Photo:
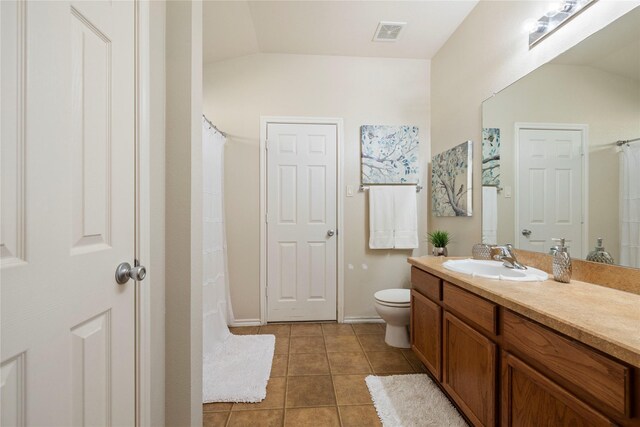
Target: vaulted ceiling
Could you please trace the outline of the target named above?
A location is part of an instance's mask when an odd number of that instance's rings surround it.
[[[209,0],[204,2],[204,62],[208,63],[256,53],[279,53],[431,59],[478,2],[474,0],[373,1],[362,0],[354,1],[225,1]],[[379,21],[407,22],[399,40],[395,42],[372,42],[373,36]]]
[[[557,57],[551,62],[559,64],[590,66],[611,73],[635,80],[640,81],[640,25],[640,6],[633,10],[606,27]]]

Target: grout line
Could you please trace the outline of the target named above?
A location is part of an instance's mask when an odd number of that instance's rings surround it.
[[[285,389],[283,405],[283,414],[282,423],[283,427],[286,423],[287,409],[288,387],[289,377],[289,373],[291,358],[291,326],[289,329],[288,345],[287,360],[287,366],[285,374]]]
[[[230,423],[230,421],[232,413],[233,408],[236,404],[235,401],[229,409],[229,414],[226,421],[225,426],[228,426]]]
[[[342,416],[339,407],[337,399],[337,393],[334,380],[334,374],[329,360],[326,341],[326,337],[323,330],[323,335],[322,335],[325,348],[325,355],[328,365],[331,383],[334,394],[335,405],[336,411],[338,415],[338,419],[340,426],[343,426]]]
[[[360,340],[360,337],[357,333],[356,335],[357,339],[361,347],[367,361],[367,362],[369,365],[371,372],[369,375],[376,375],[370,360]]]
[[[334,386],[334,391],[336,395],[336,405],[341,426],[345,425],[344,424],[342,417],[342,413],[341,411],[339,402],[337,402],[337,393],[335,390],[335,383]],[[365,358],[366,358],[366,354],[363,347],[361,343],[358,335],[351,324],[351,329],[354,334],[355,337],[359,347],[363,354],[365,354]],[[368,359],[367,358],[367,362],[371,369],[371,365]],[[354,374],[346,374],[349,375],[356,375]],[[343,405],[346,406],[353,406],[351,405]],[[332,376],[332,382],[333,380],[333,374]]]
[[[405,354],[405,352],[401,350],[400,352],[411,368],[414,372],[412,373],[420,373],[413,364],[408,358]],[[412,349],[407,349],[410,350]]]
[[[322,408],[333,408],[337,406],[336,404],[313,404],[315,405],[307,406],[294,406],[287,409],[303,409]]]
[[[247,413],[259,411],[270,411],[281,410],[284,408],[272,407],[263,407],[259,408],[251,408],[233,411],[233,413]],[[259,402],[257,403],[250,403],[253,404],[258,404]]]

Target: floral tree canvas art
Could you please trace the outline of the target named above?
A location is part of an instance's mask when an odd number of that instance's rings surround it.
[[[432,211],[437,216],[472,216],[472,142],[468,141],[433,157],[432,162]]]
[[[361,130],[362,158],[362,184],[417,184],[419,179],[418,148],[419,144],[418,135],[418,126],[400,126],[362,125]]]
[[[500,128],[483,128],[482,134],[483,138],[482,143],[482,186],[500,186]]]

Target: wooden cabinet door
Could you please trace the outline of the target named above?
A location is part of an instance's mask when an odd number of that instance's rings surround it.
[[[631,417],[632,410],[632,373],[629,367],[574,341],[561,336],[555,332],[533,322],[508,310],[504,310],[502,318],[503,322],[503,350],[516,355],[535,369],[543,370],[545,374],[571,393],[580,397],[583,401],[623,418]]]
[[[430,300],[415,290],[411,290],[411,318],[410,327],[412,348],[422,362],[436,379],[441,380],[441,340],[442,310],[440,306]]]
[[[503,351],[502,376],[502,402],[501,409],[503,426],[570,426],[574,427],[587,426],[611,426],[615,424],[592,408],[511,354]]]
[[[496,403],[496,369],[497,355],[496,344],[460,320],[450,313],[445,311],[444,315],[443,342],[443,379],[442,384],[445,389],[475,426],[493,426],[497,423],[495,419]]]

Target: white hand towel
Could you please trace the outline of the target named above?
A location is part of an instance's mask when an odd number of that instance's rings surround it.
[[[397,249],[411,249],[418,248],[417,214],[416,187],[412,186],[397,186],[393,187],[394,201],[394,247]]]
[[[497,202],[497,187],[491,186],[483,186],[482,189],[483,193],[482,204],[482,243],[487,244],[497,244],[497,223],[498,219]]]
[[[394,247],[394,232],[393,187],[389,186],[371,186],[369,192],[369,214],[370,232],[369,247],[372,249],[390,249]]]

